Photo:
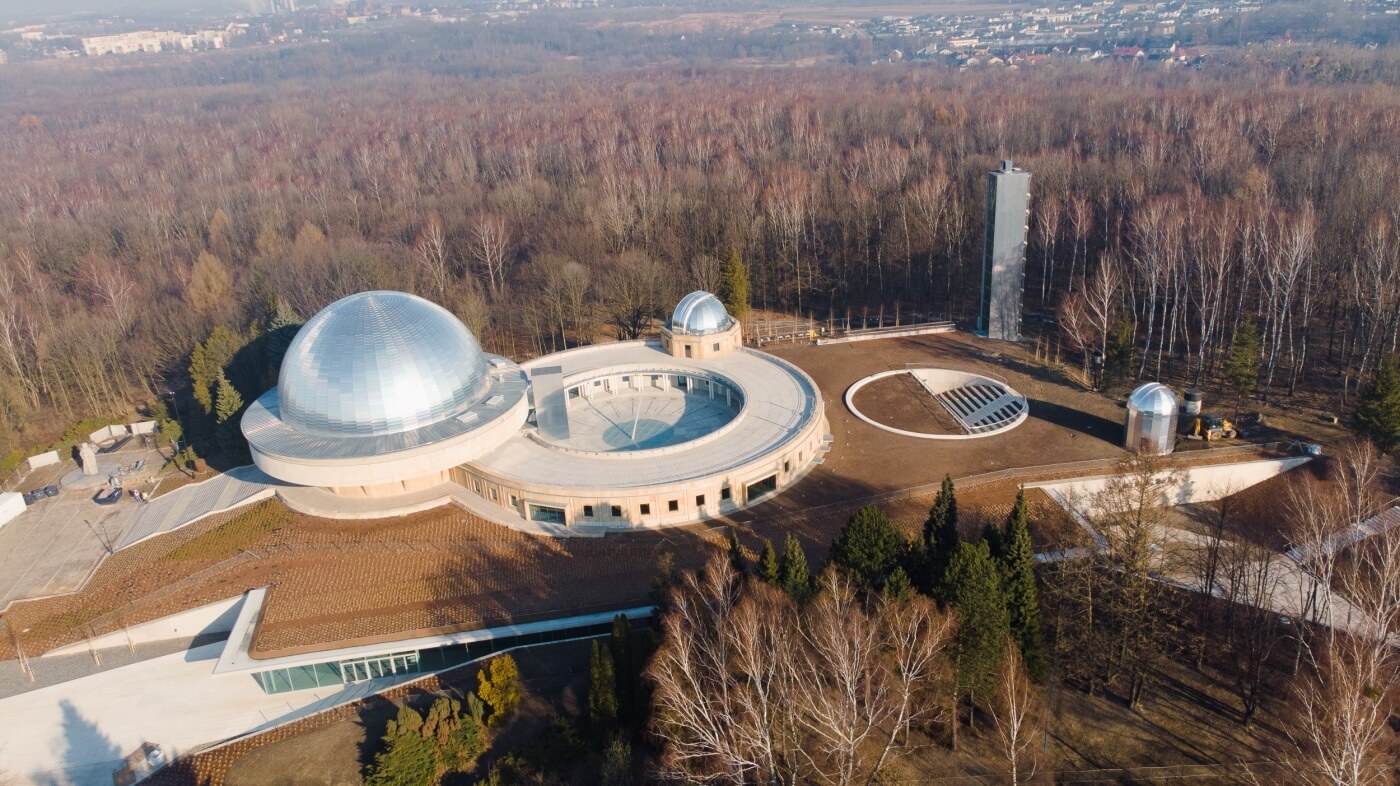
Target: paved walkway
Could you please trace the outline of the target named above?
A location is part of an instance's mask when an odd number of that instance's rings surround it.
[[[211,676],[211,670],[225,644],[221,642],[158,657],[100,673],[0,699],[0,716],[9,719],[0,742],[0,767],[15,786],[109,786],[120,759],[145,741],[159,745],[169,759],[192,749],[316,713],[419,676],[414,674],[349,685],[266,695],[249,674]]]
[[[41,501],[0,530],[0,613],[15,601],[78,591],[110,551],[124,548],[150,537],[191,523],[210,514],[248,504],[272,496],[279,485],[252,466],[238,468],[200,483],[182,487],[142,505],[127,496],[113,506],[96,505],[86,491],[64,489],[57,498]]]

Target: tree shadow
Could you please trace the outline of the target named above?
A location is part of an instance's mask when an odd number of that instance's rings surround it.
[[[1030,417],[1116,445],[1122,441],[1123,425],[1106,418],[1040,399],[1028,399]]]
[[[62,749],[56,757],[57,766],[53,770],[31,774],[30,779],[40,786],[67,786],[72,783],[104,780],[119,767],[124,756],[118,746],[93,722],[84,717],[70,700],[65,699],[60,702],[61,720],[63,738]]]

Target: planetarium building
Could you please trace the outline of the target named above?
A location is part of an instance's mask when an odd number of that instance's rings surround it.
[[[483,351],[470,331],[446,309],[407,293],[378,291],[356,294],[331,304],[304,324],[287,351],[276,386],[250,406],[241,423],[257,467],[287,484],[319,488],[342,497],[386,497],[422,493],[440,487],[475,496],[500,518],[583,528],[616,529],[680,524],[733,512],[784,488],[821,460],[830,443],[820,392],[807,374],[781,359],[742,346],[741,327],[712,294],[695,291],[681,300],[657,340],[622,342],[582,347],[518,364]]]

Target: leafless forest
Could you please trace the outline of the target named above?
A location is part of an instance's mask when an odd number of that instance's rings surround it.
[[[78,418],[122,413],[187,385],[191,349],[218,325],[245,336],[265,324],[278,299],[303,319],[339,296],[377,286],[415,291],[453,308],[491,349],[518,357],[641,327],[692,287],[715,287],[721,255],[736,248],[750,266],[753,306],[823,319],[868,312],[972,321],[976,305],[984,172],[1007,156],[1034,173],[1025,322],[1075,366],[1126,320],[1137,341],[1134,375],[1208,381],[1243,320],[1254,319],[1261,339],[1261,383],[1274,398],[1314,392],[1335,408],[1400,337],[1400,180],[1395,150],[1400,104],[1393,53],[1319,50],[1254,56],[1200,70],[1098,65],[961,74],[935,67],[909,68],[572,65],[545,43],[529,58],[509,47],[474,51],[472,62],[447,64],[409,39],[286,61],[258,54],[190,62],[82,71],[60,64],[6,73],[0,86],[0,455],[42,446]]]

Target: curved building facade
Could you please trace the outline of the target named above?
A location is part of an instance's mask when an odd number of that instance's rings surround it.
[[[247,410],[242,425],[257,466],[274,478],[347,496],[389,496],[454,483],[511,516],[550,524],[611,529],[679,524],[732,512],[779,491],[803,475],[827,449],[830,440],[820,393],[810,377],[786,361],[742,347],[741,326],[712,294],[698,290],[680,301],[658,340],[593,345],[542,357],[521,365],[483,352],[469,330],[449,312],[419,297],[397,292],[364,292],[333,303],[306,323],[288,349],[276,386]]]

